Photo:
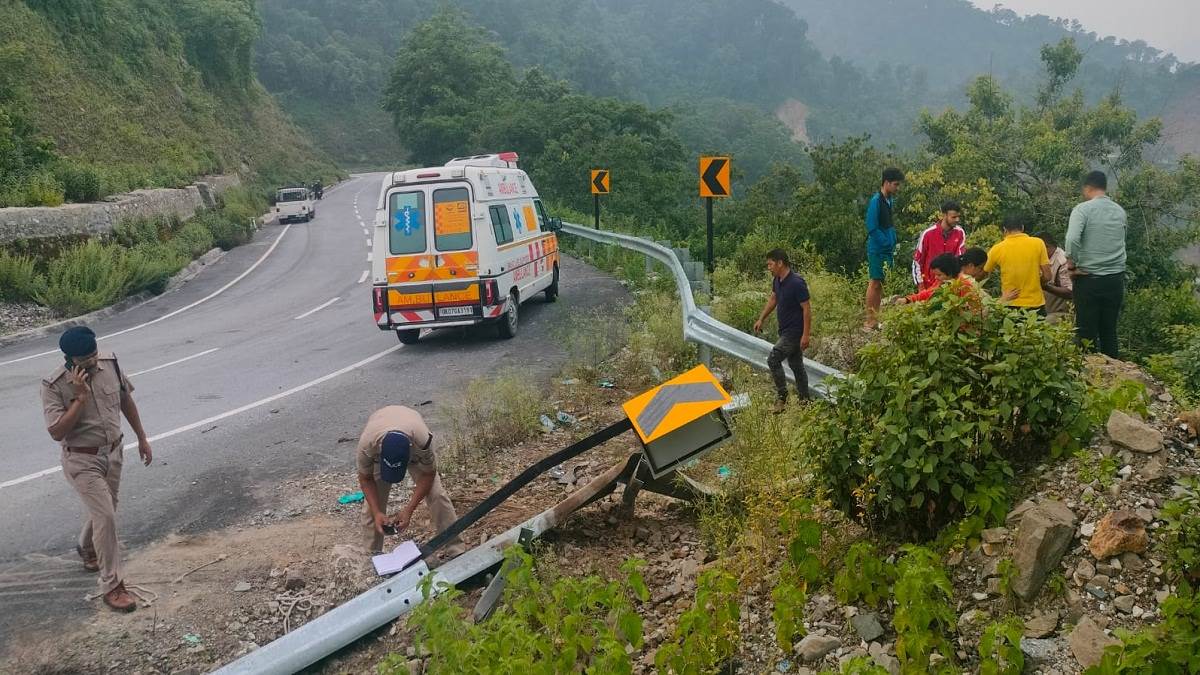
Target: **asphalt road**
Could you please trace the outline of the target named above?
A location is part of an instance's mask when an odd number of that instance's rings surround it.
[[[136,389],[135,394],[156,458],[148,469],[138,462],[136,450],[126,450],[118,523],[126,550],[174,532],[196,532],[221,527],[271,505],[260,502],[261,488],[301,473],[340,467],[351,473],[353,445],[337,439],[357,436],[370,412],[385,404],[439,403],[452,399],[468,380],[514,366],[547,377],[566,359],[558,338],[575,317],[619,310],[629,299],[616,281],[574,260],[563,258],[560,301],[548,305],[539,296],[522,306],[520,333],[514,340],[497,340],[492,329],[455,329],[427,334],[418,345],[401,346],[393,334],[376,329],[371,311],[368,234],[382,174],[357,176],[327,192],[312,223],[265,226],[253,243],[234,250],[178,291],[94,324],[102,350],[115,352]],[[16,627],[51,622],[92,607],[82,597],[95,589],[94,575],[83,574],[73,549],[82,517],[80,503],[59,470],[59,450],[45,430],[39,399],[39,381],[58,365],[57,334],[0,349],[0,609],[0,648]],[[126,442],[135,439],[126,425]]]

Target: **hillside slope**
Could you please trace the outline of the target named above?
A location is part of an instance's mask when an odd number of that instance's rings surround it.
[[[252,0],[182,0],[168,4],[151,0],[98,0],[82,3],[59,0],[0,1],[0,111],[5,107],[22,117],[73,169],[101,181],[103,194],[137,187],[179,185],[201,174],[234,171],[262,181],[307,180],[336,173],[336,168],[287,117],[256,80],[250,67],[251,49],[261,26]],[[45,164],[24,166],[34,180],[62,181],[61,159]]]

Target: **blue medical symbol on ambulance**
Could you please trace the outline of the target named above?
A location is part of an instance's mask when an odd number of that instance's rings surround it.
[[[519,210],[514,209],[512,212],[514,221],[516,225],[515,230],[518,232],[524,232],[525,228],[523,221],[523,216]]]
[[[406,206],[402,209],[395,212],[393,226],[395,229],[403,232],[405,236],[410,236],[421,228],[421,214],[420,210],[411,206]]]

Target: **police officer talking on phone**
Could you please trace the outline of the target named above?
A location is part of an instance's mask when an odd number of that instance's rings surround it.
[[[148,466],[152,460],[152,451],[132,396],[134,387],[122,373],[115,354],[98,352],[95,333],[89,328],[77,325],[61,334],[59,344],[66,362],[42,381],[41,394],[45,419],[50,436],[62,445],[61,460],[64,475],[82,500],[85,512],[83,526],[76,549],[87,572],[98,572],[103,601],[114,610],[129,612],[136,610],[136,599],[125,589],[116,524],[116,512],[123,459],[121,419],[122,412],[137,436],[140,459]]]

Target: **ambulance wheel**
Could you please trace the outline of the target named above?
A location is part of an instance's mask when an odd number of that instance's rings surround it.
[[[516,336],[518,324],[518,303],[516,293],[510,293],[508,298],[506,311],[504,315],[498,323],[498,334],[500,338],[506,339],[510,339]]]
[[[559,270],[557,266],[555,266],[553,272],[553,279],[552,283],[544,292],[546,301],[551,303],[557,300],[559,293]]]
[[[420,329],[410,329],[408,330],[397,330],[396,333],[399,340],[402,344],[409,345],[416,344],[420,337]]]

